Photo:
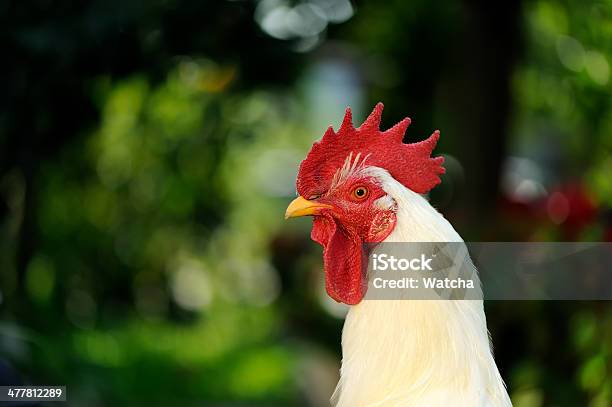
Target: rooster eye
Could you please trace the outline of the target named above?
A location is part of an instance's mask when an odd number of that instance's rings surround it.
[[[368,194],[368,190],[367,188],[363,186],[359,186],[354,189],[352,194],[355,198],[360,200],[365,198]]]

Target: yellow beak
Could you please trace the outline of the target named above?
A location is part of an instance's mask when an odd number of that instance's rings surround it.
[[[287,208],[285,215],[285,219],[310,215],[314,215],[318,214],[321,209],[329,209],[333,206],[329,205],[307,200],[301,196],[299,197],[292,201]]]

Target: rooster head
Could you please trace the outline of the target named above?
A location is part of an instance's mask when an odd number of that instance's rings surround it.
[[[301,163],[296,183],[299,196],[287,208],[285,218],[309,215],[314,216],[311,238],[324,247],[324,266],[327,292],[336,301],[351,305],[359,303],[364,297],[367,287],[367,277],[363,266],[365,260],[362,248],[365,243],[379,243],[386,239],[396,226],[398,205],[393,198],[387,194],[371,169],[377,168],[385,170],[396,180],[416,193],[426,193],[440,182],[439,174],[444,173],[442,157],[430,157],[439,137],[439,132],[435,131],[427,140],[411,144],[403,144],[402,139],[411,119],[406,118],[388,130],[381,132],[379,128],[383,107],[379,102],[364,123],[358,128],[353,127],[351,111],[348,107],[338,133],[329,127],[320,141],[314,143],[305,160]]]

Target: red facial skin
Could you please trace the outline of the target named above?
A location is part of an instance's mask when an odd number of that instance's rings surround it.
[[[324,268],[326,276],[326,291],[334,300],[350,305],[358,304],[364,298],[367,288],[366,264],[367,260],[363,250],[364,243],[380,243],[394,230],[396,222],[396,208],[384,209],[378,208],[373,202],[387,194],[371,177],[355,177],[348,180],[341,185],[315,199],[316,202],[332,205],[333,209],[323,209],[314,218],[311,238],[324,247]],[[356,193],[358,188],[365,188],[366,193],[362,198]]]

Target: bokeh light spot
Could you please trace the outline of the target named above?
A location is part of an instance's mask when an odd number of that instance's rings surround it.
[[[583,69],[584,65],[585,52],[581,43],[574,38],[564,35],[557,38],[556,47],[558,56],[560,61],[567,69],[578,72]]]
[[[559,192],[554,192],[549,196],[547,203],[547,209],[549,217],[555,224],[560,224],[564,222],[567,218],[569,214],[570,210],[570,205],[568,200],[566,196]]]
[[[32,299],[39,302],[45,302],[49,300],[52,294],[55,284],[55,270],[52,262],[47,257],[41,256],[35,256],[28,265],[26,272],[26,284],[27,290]]]
[[[171,281],[171,288],[174,299],[178,305],[187,310],[194,311],[198,311],[209,305],[211,301],[212,293],[209,280],[201,264],[194,260],[184,260],[177,270],[172,274]]]
[[[606,58],[602,53],[595,51],[588,51],[585,55],[585,66],[587,72],[594,82],[602,86],[607,84],[609,79],[610,71],[609,63]]]

